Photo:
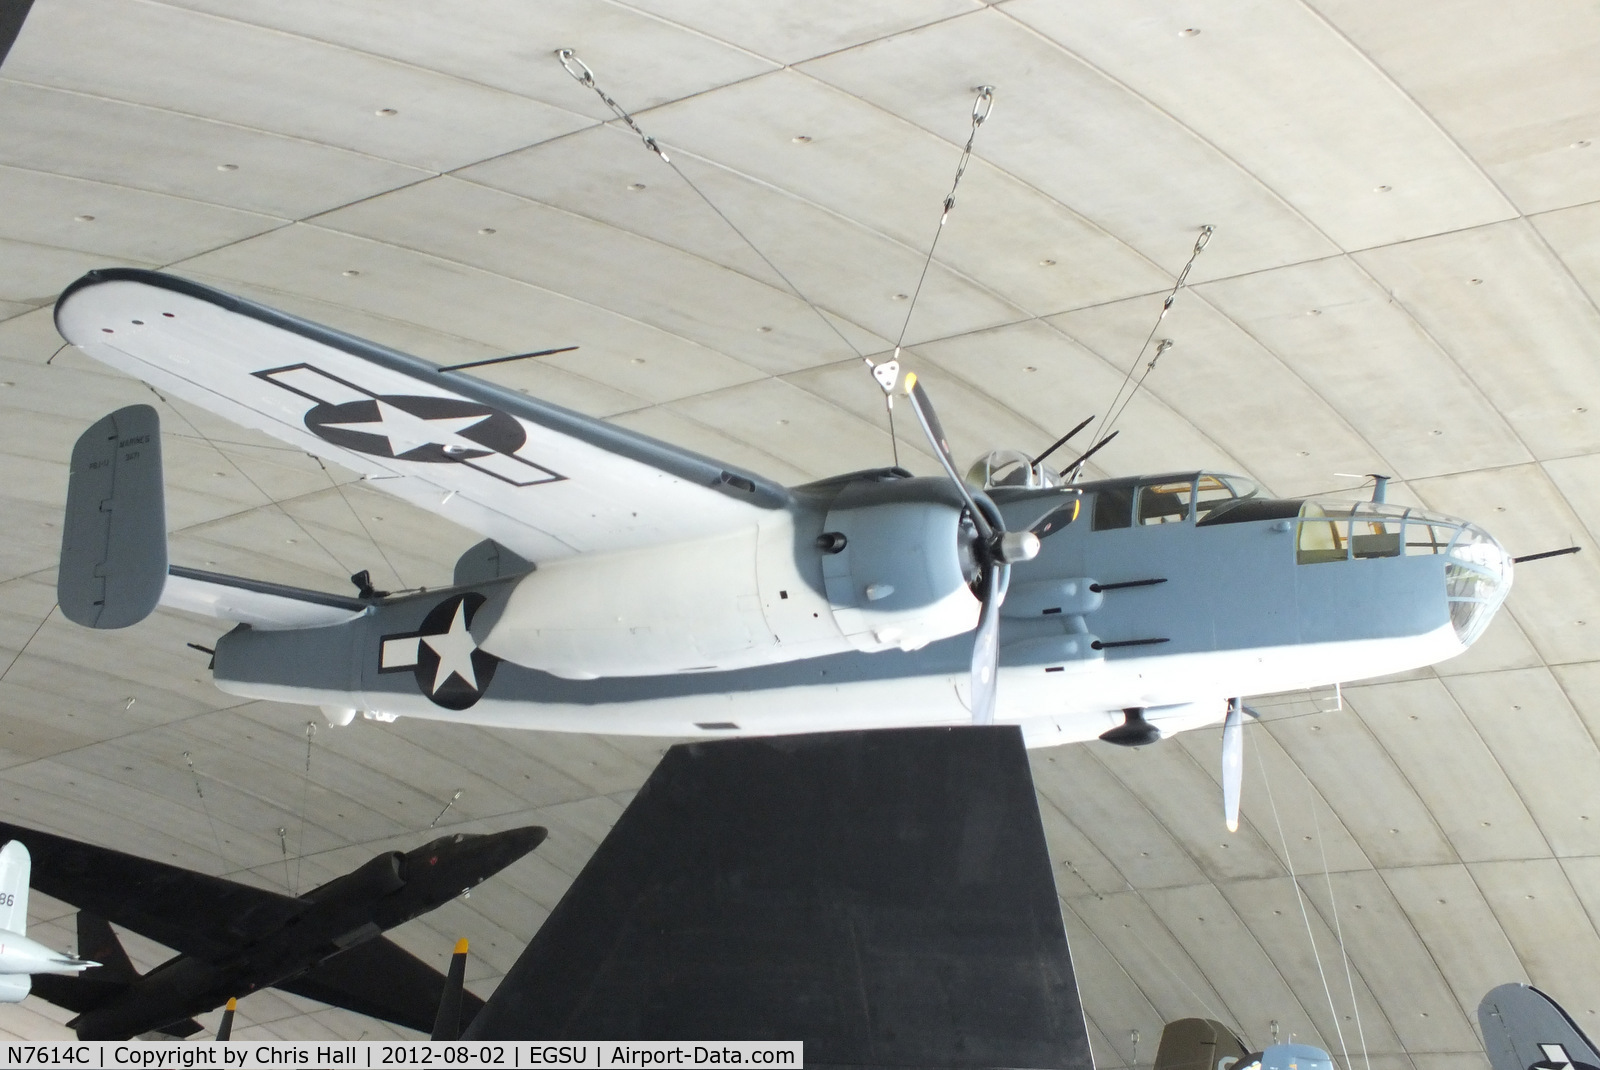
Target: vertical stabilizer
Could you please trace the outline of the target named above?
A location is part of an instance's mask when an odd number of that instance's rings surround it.
[[[1228,1058],[1239,1059],[1247,1055],[1247,1049],[1239,1038],[1224,1024],[1215,1020],[1198,1018],[1185,1018],[1167,1024],[1161,1036],[1153,1070],[1218,1070],[1220,1060]]]
[[[0,929],[19,935],[26,935],[31,867],[31,859],[27,848],[19,841],[11,840],[0,851]]]
[[[123,407],[94,424],[78,439],[72,454],[58,581],[58,600],[64,616],[82,626],[106,629],[127,627],[145,618],[155,609],[167,581],[168,565],[159,421],[156,411],[146,404]]]
[[[1563,1008],[1547,995],[1527,985],[1512,983],[1493,988],[1479,1004],[1478,1015],[1487,1054],[1494,1070],[1594,1070],[1600,1066],[1600,1055],[1593,1044]]]

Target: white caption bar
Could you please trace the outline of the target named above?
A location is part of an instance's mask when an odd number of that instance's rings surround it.
[[[204,1068],[244,1070],[296,1067],[338,1070],[344,1067],[377,1068],[500,1068],[559,1067],[563,1070],[627,1068],[631,1070],[699,1070],[703,1068],[754,1067],[799,1070],[803,1067],[803,1042],[716,1041],[620,1042],[271,1042],[89,1042],[4,1045],[0,1068],[137,1068],[141,1070],[190,1070]]]

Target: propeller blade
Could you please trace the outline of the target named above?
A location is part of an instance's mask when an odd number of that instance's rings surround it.
[[[945,433],[929,398],[914,373],[907,372],[904,380],[906,393],[918,421],[934,450],[935,456],[964,499],[980,536],[985,543],[992,541],[994,532],[987,519],[979,508],[956,468]]]
[[[468,953],[468,941],[462,937],[455,946],[430,1039],[434,1040],[453,1041],[460,1039],[462,1028],[460,1019],[466,961]]]
[[[216,1036],[216,1041],[226,1041],[230,1039],[237,1006],[237,999],[230,997],[227,1002]]]
[[[1230,833],[1237,832],[1238,826],[1243,764],[1243,710],[1242,699],[1232,699],[1229,704],[1223,730],[1222,765],[1222,777],[1226,826]]]
[[[979,624],[976,632],[971,665],[971,704],[973,724],[978,725],[994,724],[997,690],[998,652],[998,630],[1000,611],[1008,585],[1010,566],[996,563],[990,567],[986,580]]]

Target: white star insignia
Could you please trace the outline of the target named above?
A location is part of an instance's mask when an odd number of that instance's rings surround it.
[[[474,692],[479,689],[472,661],[472,654],[476,649],[475,643],[467,629],[465,600],[458,605],[448,632],[432,635],[422,636],[421,640],[440,658],[431,692],[436,695],[452,675],[459,676]]]
[[[386,437],[392,455],[398,457],[424,445],[436,444],[449,449],[485,452],[486,446],[459,436],[461,432],[490,418],[490,413],[449,417],[424,418],[405,411],[382,399],[375,399],[379,414],[377,420],[322,425],[331,428],[351,430]]]

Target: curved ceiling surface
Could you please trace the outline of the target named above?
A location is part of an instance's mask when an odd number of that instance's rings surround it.
[[[1148,1063],[1163,1019],[1205,1013],[1264,1043],[1279,1033],[1415,1070],[1483,1068],[1473,1009],[1491,985],[1525,979],[1561,998],[1587,1028],[1600,1024],[1600,559],[1600,64],[1600,13],[1592,3],[1143,0],[821,0],[789,7],[707,0],[474,0],[444,5],[352,0],[38,0],[0,75],[0,657],[0,796],[9,818],[269,887],[303,890],[377,853],[443,831],[547,824],[549,842],[476,892],[397,932],[403,946],[442,965],[457,934],[473,939],[470,985],[487,994],[650,770],[664,742],[502,732],[404,721],[307,732],[307,710],[222,696],[195,650],[217,631],[167,611],[127,633],[87,633],[52,613],[55,563],[71,442],[98,415],[151,393],[59,346],[49,305],[85,269],[122,263],[173,271],[443,363],[576,344],[578,351],[485,370],[487,378],[792,482],[889,462],[881,400],[858,360],[905,338],[963,461],[999,445],[1037,450],[1114,395],[1203,224],[1217,229],[1160,333],[1175,340],[1097,461],[1105,475],[1209,466],[1248,473],[1284,496],[1355,486],[1338,472],[1392,473],[1391,498],[1479,520],[1517,555],[1578,543],[1591,552],[1522,568],[1507,608],[1471,653],[1431,670],[1345,688],[1343,711],[1322,713],[1325,695],[1272,696],[1250,733],[1242,831],[1221,833],[1216,730],[1132,752],[1092,744],[1035,752],[1034,767],[1099,1065]],[[164,402],[174,561],[335,591],[364,567],[385,587],[438,585],[473,535],[374,493],[354,478],[196,410]],[[383,1024],[266,992],[244,1001],[235,1037],[386,1037]],[[572,47],[716,205],[829,319],[825,322],[553,58]],[[983,83],[997,92],[909,325],[905,315]],[[32,1000],[0,1011],[0,1029],[28,1038],[63,1035],[64,1014]],[[37,902],[41,939],[71,945],[71,910]],[[920,442],[902,440],[899,456],[918,473],[935,471]],[[163,952],[130,939],[139,966]]]

